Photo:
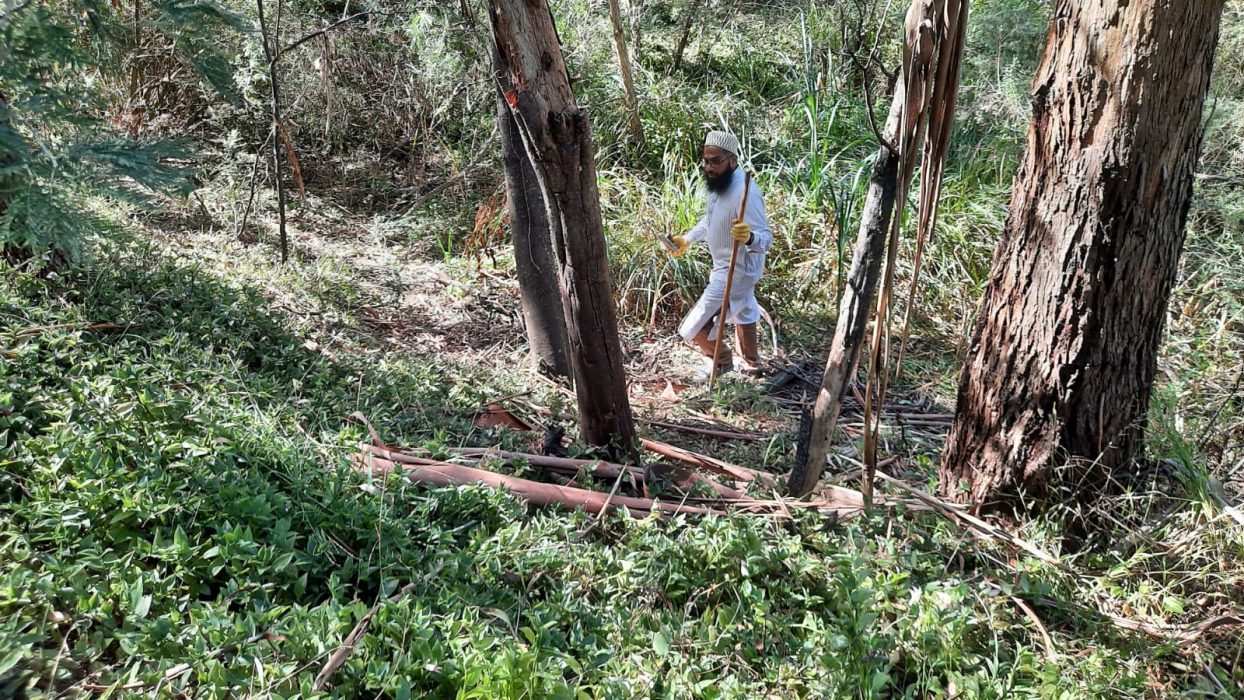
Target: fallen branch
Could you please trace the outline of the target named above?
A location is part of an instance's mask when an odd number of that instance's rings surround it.
[[[566,458],[500,450],[493,448],[449,448],[448,451],[454,454],[470,457],[501,459],[507,461],[524,460],[532,465],[559,471],[573,475],[587,468],[593,477],[609,480],[617,478],[620,473],[625,473],[635,479],[643,480],[644,472],[641,468],[597,460],[590,460]]]
[[[1238,614],[1222,615],[1195,623],[1180,625],[1174,625],[1145,622],[1128,618],[1077,603],[1068,603],[1046,597],[1034,597],[1032,600],[1048,607],[1064,610],[1075,610],[1100,615],[1120,629],[1141,632],[1165,641],[1177,641],[1185,643],[1193,643],[1209,632],[1222,627],[1244,625],[1244,617]],[[996,584],[986,582],[989,587],[999,592],[1003,592],[1002,588]],[[1020,598],[1013,596],[1009,596],[1015,602],[1025,608]]]
[[[722,511],[707,508],[661,503],[651,499],[621,496],[610,498],[605,494],[590,490],[553,485],[507,476],[484,470],[447,463],[427,465],[405,464],[378,457],[372,452],[358,456],[356,463],[374,476],[390,473],[401,465],[405,477],[411,481],[441,486],[451,486],[477,483],[496,488],[504,488],[520,498],[536,505],[558,506],[571,510],[582,508],[591,513],[597,513],[606,508],[623,509],[634,518],[646,518],[653,510],[668,515],[683,513],[701,515],[724,515]]]
[[[102,331],[125,330],[136,324],[101,323],[83,322],[70,322],[29,328],[16,332],[13,338],[17,339],[37,336],[49,331],[81,328],[85,330]]]
[[[1126,618],[1109,613],[1101,613],[1106,617],[1116,626],[1128,630],[1139,631],[1159,639],[1175,640],[1187,643],[1193,643],[1209,632],[1220,627],[1244,625],[1244,617],[1237,615],[1223,615],[1197,623],[1182,625],[1172,625],[1148,623]]]
[[[492,448],[448,448],[450,452],[459,456],[480,461],[487,459],[499,459],[509,463],[515,460],[525,460],[530,464],[560,475],[578,476],[585,468],[592,477],[604,480],[613,480],[625,475],[630,478],[632,485],[636,485],[644,479],[644,470],[629,466],[590,460],[581,460],[505,451]],[[420,457],[401,452],[385,446],[361,444],[361,448],[379,457],[399,463],[432,466],[445,463],[444,461]]]
[[[775,488],[776,480],[772,475],[738,466],[707,456],[664,443],[643,438],[640,442],[645,449],[668,458],[688,463],[706,471],[729,477],[737,481],[749,483],[756,482],[767,488]]]
[[[937,498],[925,492],[910,486],[878,470],[876,477],[895,486],[930,506],[936,512],[946,518],[966,526],[969,532],[980,539],[999,541],[1010,546],[1024,551],[1042,561],[1068,573],[1074,573],[1069,566],[1056,557],[1047,553],[1028,542],[1004,530],[995,527],[974,516],[957,506]]]
[[[753,441],[761,441],[768,440],[769,436],[753,433],[718,430],[653,419],[636,418],[635,421],[656,427],[683,432],[728,440]]]
[[[655,464],[650,467],[644,478],[649,482],[658,477],[668,477],[675,486],[689,493],[698,484],[703,486],[714,492],[718,498],[731,499],[748,499],[745,493],[725,485],[707,476],[700,474],[696,470],[678,466],[677,467],[664,464]]]

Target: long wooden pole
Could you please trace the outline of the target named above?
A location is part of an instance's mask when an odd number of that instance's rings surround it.
[[[718,358],[721,344],[725,329],[725,317],[732,288],[734,274],[737,261],[737,255],[740,244],[736,239],[733,243],[725,290],[717,324],[717,333],[711,365],[709,384],[710,389],[714,388],[718,365]],[[745,183],[736,221],[743,221],[745,214],[751,179],[750,173],[745,173]]]

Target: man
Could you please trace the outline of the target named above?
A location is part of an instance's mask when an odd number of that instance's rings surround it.
[[[708,285],[679,328],[680,335],[710,360],[709,367],[694,378],[699,383],[707,381],[714,361],[719,375],[734,366],[729,343],[722,342],[720,355],[714,359],[714,346],[721,323],[714,320],[722,308],[733,245],[737,242],[739,247],[731,293],[725,321],[734,323],[742,370],[750,375],[761,371],[756,329],[762,312],[753,292],[763,272],[765,255],[772,242],[772,234],[767,221],[761,193],[755,182],[751,182],[743,222],[736,219],[744,189],[745,174],[738,166],[739,143],[735,135],[722,131],[709,131],[704,142],[701,162],[707,189],[706,214],[686,236],[673,236],[673,255],[682,255],[692,242],[705,241],[711,253],[713,265]]]

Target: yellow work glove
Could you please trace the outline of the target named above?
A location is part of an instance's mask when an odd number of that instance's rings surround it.
[[[731,227],[731,236],[736,243],[745,245],[749,243],[751,239],[751,230],[749,226],[746,222],[736,220]]]
[[[684,236],[672,236],[670,240],[677,246],[676,249],[670,252],[671,255],[677,257],[682,255],[689,249],[689,243]]]

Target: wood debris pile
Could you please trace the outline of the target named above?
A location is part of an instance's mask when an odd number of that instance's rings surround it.
[[[373,429],[371,443],[362,445],[354,460],[356,468],[375,477],[399,471],[410,481],[438,486],[479,484],[504,490],[535,505],[553,506],[571,510],[581,508],[592,513],[621,509],[635,518],[684,514],[710,517],[731,512],[785,518],[796,510],[814,510],[846,517],[860,513],[865,507],[861,492],[840,486],[827,486],[806,500],[782,498],[777,477],[769,473],[753,470],[656,440],[642,439],[646,467],[611,462],[486,448],[449,448],[449,459],[436,459],[423,450],[405,450],[386,444]],[[527,465],[542,472],[549,481],[539,481],[493,471],[490,467],[516,467]],[[930,507],[918,499],[877,499],[873,506],[926,510]],[[518,429],[528,426],[519,419],[505,421],[494,404],[484,412],[486,423]]]

